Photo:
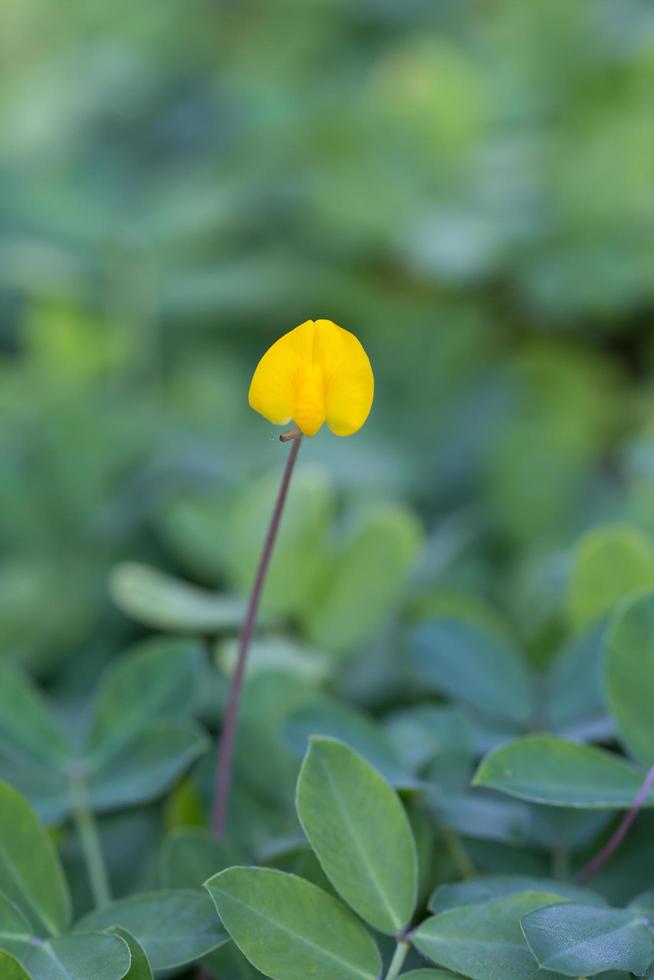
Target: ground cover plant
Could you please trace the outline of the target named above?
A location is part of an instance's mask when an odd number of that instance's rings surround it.
[[[9,0],[1,9],[0,178],[0,980],[210,980],[378,978],[505,980],[654,976],[654,332],[653,174],[654,14],[650,0],[393,0],[161,3],[154,0]]]

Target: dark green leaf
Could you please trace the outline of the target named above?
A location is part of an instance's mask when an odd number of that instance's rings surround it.
[[[612,969],[628,971],[642,976],[650,965],[654,956],[654,946],[650,930],[643,920],[632,912],[613,909],[592,907],[569,903],[535,910],[522,917],[522,929],[533,954],[544,969],[556,970],[566,976],[594,975]]]
[[[412,934],[414,944],[421,953],[438,964],[461,973],[473,980],[553,980],[558,974],[542,971],[532,956],[520,928],[520,920],[527,913],[558,901],[557,896],[544,892],[524,892],[445,911],[423,922]]]
[[[163,846],[161,858],[161,870],[162,884],[169,888],[200,888],[207,879],[219,871],[236,863],[239,857],[235,849],[221,841],[217,841],[208,830],[196,828],[175,831],[167,837]]]
[[[113,927],[107,931],[123,940],[128,946],[131,957],[131,962],[129,971],[125,975],[124,980],[153,980],[152,968],[142,947],[130,933],[121,927]]]
[[[524,875],[497,875],[481,877],[473,880],[439,886],[432,894],[429,900],[428,907],[433,914],[452,908],[474,904],[516,893],[527,892],[544,892],[557,895],[568,900],[590,905],[605,906],[605,900],[588,889],[567,882],[544,878],[536,878]]]
[[[532,680],[526,666],[515,651],[498,637],[466,622],[449,619],[427,621],[414,628],[411,640],[413,663],[420,680],[432,690],[443,694],[472,707],[486,718],[520,727],[529,723],[533,708]]]
[[[130,933],[144,949],[154,971],[172,969],[197,960],[227,940],[227,936],[221,929],[211,902],[202,890],[181,889],[173,891],[164,890],[132,896],[91,912],[76,925],[76,932],[121,927]]]

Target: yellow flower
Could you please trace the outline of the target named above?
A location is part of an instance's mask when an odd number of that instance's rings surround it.
[[[370,362],[359,340],[352,334],[328,320],[309,320],[284,335],[267,351],[256,368],[249,391],[249,405],[275,425],[285,425],[293,421],[306,436],[314,436],[325,422],[334,433],[341,436],[351,435],[362,427],[371,409],[374,392],[374,379]]]

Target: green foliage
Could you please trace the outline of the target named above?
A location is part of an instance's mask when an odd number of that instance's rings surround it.
[[[654,720],[651,709],[651,698],[654,694],[654,596],[649,594],[627,606],[615,619],[608,642],[606,666],[606,696],[617,725],[620,737],[630,754],[641,763],[648,766],[654,765]]]
[[[255,966],[277,980],[302,980],[312,974],[328,980],[364,979],[376,980],[381,964],[378,952],[372,940],[354,916],[338,901],[306,881],[271,869],[255,868],[231,868],[209,879],[207,887],[222,920],[235,942]]]
[[[542,969],[553,969],[566,976],[591,975],[613,969],[644,975],[654,958],[654,945],[650,929],[641,917],[627,911],[595,908],[573,904],[564,904],[537,909],[525,915],[521,924],[526,939]]]
[[[297,810],[303,829],[325,872],[339,894],[367,922],[381,932],[396,934],[407,926],[413,916],[417,895],[417,860],[415,844],[407,818],[396,795],[372,767],[344,744],[331,739],[313,737],[300,774],[297,792]]]

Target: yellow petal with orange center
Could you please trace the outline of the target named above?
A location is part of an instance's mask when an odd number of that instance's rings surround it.
[[[364,423],[371,409],[374,393],[374,379],[369,359],[355,335],[327,320],[305,322],[279,339],[267,352],[258,364],[250,386],[249,401],[251,407],[275,424],[288,424],[292,419],[305,435],[313,436],[325,421],[335,434],[345,436],[358,431]]]

